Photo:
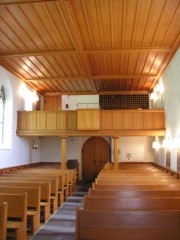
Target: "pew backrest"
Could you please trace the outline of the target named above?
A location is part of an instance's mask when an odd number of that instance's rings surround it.
[[[38,213],[40,210],[40,202],[41,192],[41,188],[40,186],[30,187],[22,187],[4,186],[0,186],[0,193],[3,193],[18,194],[16,193],[20,194],[27,193],[27,208],[29,209],[33,209],[37,211]]]
[[[153,240],[151,239],[160,240],[180,240],[180,231],[179,227],[180,221],[180,211],[111,211],[95,210],[81,209],[77,208],[76,219],[76,235],[75,240],[84,240],[88,239],[95,240],[110,240],[114,239],[119,240],[135,240],[139,239]]]
[[[26,223],[27,221],[27,193],[19,194],[18,194],[0,193],[0,202],[7,202],[8,204],[8,218],[13,218],[18,219],[22,222]]]
[[[31,175],[27,174],[5,174],[4,177],[0,177],[0,182],[2,179],[5,180],[10,181],[14,179],[16,182],[16,180],[18,181],[29,182],[27,181],[34,182],[39,182],[37,181],[44,182],[50,182],[51,186],[51,195],[57,196],[58,192],[58,179],[54,176],[55,177],[51,176],[52,177],[45,176],[41,176],[35,175],[37,176],[30,174]]]
[[[152,189],[146,190],[129,190],[125,191],[125,190],[101,189],[89,189],[88,194],[88,196],[95,197],[113,197],[126,198],[130,198],[143,197],[141,198],[150,197],[180,197],[180,189],[172,190],[160,189],[156,190]]]
[[[3,180],[5,181],[0,181],[0,186],[13,187],[35,187],[40,186],[41,188],[41,201],[44,201],[50,203],[50,194],[51,186],[49,182],[29,182],[31,181],[27,182],[19,181],[20,182],[13,180],[15,181],[7,181]]]
[[[84,208],[87,209],[109,210],[131,210],[129,211],[138,210],[180,210],[180,198],[177,197],[171,198],[172,197],[166,198],[151,197],[145,198],[125,198],[105,197],[107,198],[99,197],[93,197],[85,196],[84,199]]]
[[[92,185],[92,189],[117,189],[132,190],[153,189],[180,189],[180,183],[176,183],[170,184],[166,183],[162,184],[152,184],[154,183],[148,184],[109,184],[97,184],[93,183]]]

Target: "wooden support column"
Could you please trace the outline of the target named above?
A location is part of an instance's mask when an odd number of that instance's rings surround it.
[[[68,138],[64,137],[62,138],[61,139],[61,169],[66,169],[67,168],[66,161],[66,151],[67,139]]]
[[[118,155],[119,149],[118,151],[119,147],[119,138],[117,137],[113,137],[114,141],[114,169],[118,169],[119,168]]]

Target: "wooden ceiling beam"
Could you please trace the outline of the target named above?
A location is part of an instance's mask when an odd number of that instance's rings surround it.
[[[151,52],[159,52],[170,53],[172,50],[173,49],[164,47],[160,48],[162,47],[156,48],[149,48],[143,47],[141,48],[128,48],[112,49],[96,49],[84,50],[83,52],[86,54],[95,54],[102,53],[100,54],[105,53],[120,53],[129,52],[131,53],[136,52],[143,52],[141,53],[146,52],[144,53]]]
[[[42,81],[61,81],[76,80],[85,80],[88,78],[85,76],[72,76],[68,77],[64,77],[50,78],[40,78],[30,79],[26,79],[27,82],[30,82],[39,81],[37,82]]]
[[[97,93],[98,92],[88,91],[82,92],[72,91],[62,92],[64,91],[60,92],[58,92],[52,93],[48,92],[44,93],[44,96],[50,96],[67,95],[140,95],[149,94],[149,92],[147,91],[101,91]]]
[[[1,58],[18,57],[22,57],[37,56],[55,55],[66,54],[73,54],[77,53],[76,50],[58,50],[56,51],[48,51],[34,52],[30,52],[16,53],[10,54],[12,53],[8,54],[1,54],[0,57]]]
[[[123,79],[144,78],[150,78],[154,79],[158,76],[154,75],[139,75],[133,74],[135,75],[100,75],[92,76],[92,79],[95,80],[104,80],[119,79]],[[65,77],[49,78],[38,78],[30,79],[26,79],[27,82],[42,81],[60,81],[77,80],[86,80],[89,78],[86,76],[68,76],[70,77]]]
[[[17,5],[21,4],[36,3],[51,2],[55,2],[59,0],[1,0],[0,3],[0,5]]]
[[[134,52],[162,52],[169,53],[173,50],[170,48],[127,48],[125,49],[102,49],[94,50],[96,49],[86,50],[80,50],[80,53],[79,51],[74,49],[70,50],[59,50],[51,51],[53,50],[48,51],[32,52],[15,53],[11,54],[11,53],[6,54],[2,54],[1,53],[0,58],[17,57],[21,57],[36,56],[55,55],[66,54],[70,54],[81,53],[88,54],[111,53],[115,53]]]
[[[95,80],[104,80],[119,79],[126,79],[137,78],[135,79],[140,78],[153,78],[151,79],[158,77],[155,75],[146,75],[135,74],[131,75],[95,75],[92,77],[94,81]]]

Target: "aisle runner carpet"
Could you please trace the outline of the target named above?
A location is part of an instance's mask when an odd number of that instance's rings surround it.
[[[35,235],[32,239],[33,240],[74,240],[75,238],[75,223],[76,207],[78,206],[82,207],[83,205],[83,198],[86,193],[87,195],[88,187],[91,185],[87,184],[85,184],[77,186],[77,191],[71,196],[64,203],[61,208],[58,209],[58,210],[49,220]]]

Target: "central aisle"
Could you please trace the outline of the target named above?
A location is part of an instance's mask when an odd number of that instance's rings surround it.
[[[88,191],[88,188],[91,187],[91,184],[87,184],[81,183],[77,185],[77,189],[67,200],[58,210],[49,220],[34,236],[31,240],[74,240],[75,238],[75,232],[76,212],[76,207],[80,206],[81,208],[83,205],[83,199],[84,195],[86,195]]]

